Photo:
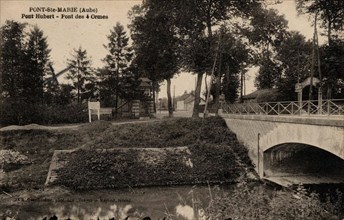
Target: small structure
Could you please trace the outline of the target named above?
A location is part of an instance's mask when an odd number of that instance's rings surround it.
[[[152,81],[149,79],[145,77],[139,79],[140,81],[139,90],[142,92],[143,96],[139,99],[134,100],[130,102],[128,102],[129,106],[131,106],[131,115],[133,118],[150,117],[155,113],[154,110],[153,89]]]
[[[143,97],[140,101],[139,109],[139,113],[138,117],[150,117],[155,113],[154,110],[153,88],[153,84],[151,80],[145,77],[141,78],[140,77],[141,84],[140,82],[139,88],[143,93]]]
[[[153,90],[152,81],[147,78],[139,78],[140,83],[138,89],[140,92],[141,96],[136,99],[132,100],[123,99],[118,97],[118,105],[117,109],[112,107],[113,108],[101,108],[100,113],[102,116],[102,113],[108,115],[108,114],[113,115],[110,117],[131,118],[136,118],[136,119],[144,117],[151,117],[154,113]]]
[[[311,85],[315,87],[316,86],[321,82],[318,78],[314,77],[313,78],[309,77],[306,79],[301,83],[296,83],[295,86],[295,92],[299,93],[298,94],[298,101],[301,102],[302,102],[302,93],[303,89],[307,86],[310,86]]]

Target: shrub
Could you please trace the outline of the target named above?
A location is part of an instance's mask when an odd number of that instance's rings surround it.
[[[41,110],[42,114],[42,123],[45,124],[51,124],[70,123],[76,123],[87,122],[88,120],[88,115],[87,106],[83,104],[70,104],[68,105],[60,105],[42,106]]]
[[[12,150],[0,150],[0,160],[1,164],[0,165],[5,172],[15,170],[23,166],[24,165],[30,164],[29,158],[26,156],[16,151]]]
[[[213,201],[210,203],[206,214],[209,219],[226,219],[230,218],[239,220],[254,219],[265,219],[269,220],[280,219],[297,219],[314,220],[329,219],[334,216],[324,208],[317,194],[307,192],[302,186],[292,193],[281,190],[277,190],[273,191],[264,186],[256,186],[245,183],[235,189],[233,193],[229,194],[218,191]]]

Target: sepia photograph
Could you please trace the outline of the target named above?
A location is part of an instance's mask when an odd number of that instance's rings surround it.
[[[344,220],[344,0],[48,0],[0,0],[0,220],[278,220]]]

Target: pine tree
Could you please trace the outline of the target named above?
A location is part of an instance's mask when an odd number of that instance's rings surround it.
[[[111,33],[107,37],[109,41],[107,45],[103,45],[109,52],[103,60],[105,63],[105,68],[99,73],[100,79],[100,93],[105,95],[101,95],[101,100],[110,105],[114,103],[116,111],[118,107],[119,97],[125,98],[126,91],[125,90],[126,85],[125,85],[127,73],[128,68],[133,56],[132,49],[129,45],[129,39],[127,36],[123,26],[119,23],[117,23],[110,32]],[[111,101],[114,99],[114,102]]]
[[[23,75],[26,89],[26,95],[32,100],[37,103],[43,101],[43,96],[44,78],[48,70],[49,57],[50,49],[48,49],[47,39],[43,35],[43,31],[36,26],[29,32],[29,39],[27,43],[26,53],[27,59],[27,68]]]
[[[72,80],[74,88],[77,94],[77,102],[80,103],[84,100],[87,100],[95,97],[95,78],[91,66],[91,60],[87,56],[87,51],[79,47],[79,49],[74,49],[73,52],[72,59],[68,59],[68,66],[70,69],[67,75],[67,79]]]
[[[34,122],[37,123],[41,120],[39,111],[40,111],[39,105],[42,104],[43,98],[43,91],[44,77],[46,70],[46,65],[49,61],[49,52],[48,45],[42,31],[38,27],[34,27],[28,34],[24,32],[26,24],[13,21],[6,21],[5,25],[1,27],[1,58],[0,62],[1,76],[1,100],[6,109],[7,119],[7,123],[21,124]]]
[[[18,100],[24,92],[22,87],[25,58],[24,29],[26,24],[21,23],[14,21],[6,21],[5,25],[1,27],[1,42],[0,40],[1,52],[0,66],[1,72],[1,95],[5,98]]]

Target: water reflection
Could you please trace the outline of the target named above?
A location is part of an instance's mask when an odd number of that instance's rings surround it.
[[[96,207],[86,209],[75,205],[69,206],[65,206],[53,207],[49,209],[50,215],[43,215],[36,217],[32,217],[28,219],[40,219],[44,220],[55,219],[72,219],[70,220],[79,219],[99,220],[103,219],[109,220],[115,219],[136,220],[140,220],[144,219],[147,220],[151,218],[143,213],[138,212],[132,205],[119,206],[115,204],[108,207]],[[203,217],[204,213],[203,209],[198,209],[197,215],[194,207],[187,205],[178,204],[175,208],[173,213],[165,212],[165,216],[161,219],[177,219],[194,220],[196,215],[199,220],[205,219]]]
[[[141,215],[138,213],[132,212],[133,208],[132,205],[119,206],[114,204],[107,207],[103,206],[103,207],[91,207],[84,208],[76,205],[68,206],[51,207],[48,212],[60,219],[112,219],[110,218],[119,219],[125,219],[129,216],[136,217]],[[47,215],[43,215],[37,218],[42,219],[47,218]],[[30,218],[33,219],[38,219],[36,218]]]
[[[124,219],[141,220],[148,216],[152,219],[179,219],[192,220],[197,218],[202,219],[204,207],[207,207],[210,199],[208,186],[175,186],[171,187],[151,187],[127,190],[97,190],[85,192],[70,192],[66,194],[51,198],[43,197],[36,199],[29,199],[23,202],[17,207],[18,213],[16,219],[44,219],[48,220],[54,215],[59,219],[92,219],[96,220],[107,219]]]

